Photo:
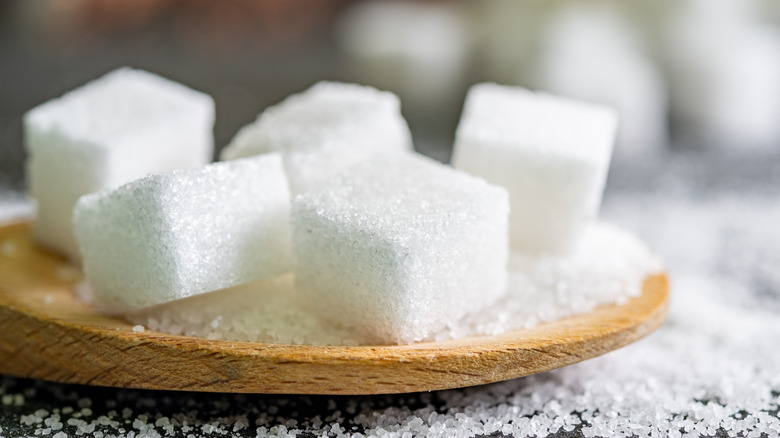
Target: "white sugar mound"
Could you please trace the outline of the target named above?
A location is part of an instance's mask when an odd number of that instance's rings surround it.
[[[510,223],[511,242],[513,249],[529,252],[562,254],[572,249],[586,224],[597,216],[617,127],[617,115],[608,108],[514,87],[478,83],[469,91],[456,137],[452,163],[456,167],[508,189],[512,208]]]
[[[74,210],[74,226],[84,259],[84,267],[99,307],[114,312],[137,309],[282,274],[290,269],[289,216],[289,192],[281,158],[277,153],[224,163],[217,163],[198,169],[177,170],[169,173],[149,176],[111,191],[82,196]]]
[[[294,295],[293,276],[287,275],[193,297],[130,313],[127,318],[134,323],[141,324],[149,329],[167,333],[206,338],[265,343],[319,345],[358,345],[362,341],[358,334],[341,328],[326,321],[317,314],[303,307]]]
[[[409,343],[427,338],[433,331],[454,323],[466,313],[487,305],[504,294],[508,245],[507,223],[509,207],[505,190],[426,158],[399,154],[353,168],[321,190],[300,195],[294,200],[291,212],[295,275],[298,290],[310,305],[338,322],[366,333],[379,343]]]
[[[32,109],[24,117],[25,145],[28,154],[27,175],[30,195],[37,201],[38,213],[35,229],[36,238],[40,244],[66,254],[76,262],[80,259],[71,224],[72,209],[77,199],[85,194],[116,187],[149,174],[205,165],[212,160],[213,144],[214,102],[209,96],[150,73],[128,68],[120,68],[71,92]]]
[[[304,92],[287,98],[282,102],[265,110],[255,121],[241,129],[222,153],[221,158],[227,160],[278,151],[283,154],[291,191],[295,194],[318,188],[323,183],[347,168],[372,157],[378,152],[411,151],[412,143],[410,131],[400,112],[400,101],[394,94],[365,86],[332,82],[319,82]]]

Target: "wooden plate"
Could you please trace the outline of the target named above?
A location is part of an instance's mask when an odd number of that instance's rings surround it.
[[[659,275],[646,279],[642,295],[624,305],[601,308],[590,313],[496,336],[476,337],[403,346],[333,347],[298,346],[210,340],[152,332],[134,333],[131,325],[120,319],[98,315],[74,299],[73,289],[81,277],[63,259],[37,248],[32,241],[29,223],[0,227],[0,373],[59,382],[131,388],[220,392],[318,394],[372,394],[426,391],[477,385],[515,378],[558,368],[598,356],[636,341],[660,326],[666,315],[669,290],[667,276]]]

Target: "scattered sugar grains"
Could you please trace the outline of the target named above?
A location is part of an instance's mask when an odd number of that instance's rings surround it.
[[[416,154],[396,154],[352,168],[321,189],[300,195],[293,201],[291,213],[295,285],[307,304],[332,320],[365,333],[379,343],[409,343],[427,338],[434,331],[456,323],[463,315],[493,302],[506,292],[506,264],[508,249],[508,198],[504,189]]]
[[[282,153],[292,193],[296,194],[317,188],[328,179],[338,174],[343,170],[380,152],[412,151],[411,133],[400,112],[400,100],[393,94],[366,86],[331,82],[319,82],[304,92],[287,98],[282,102],[265,110],[255,121],[241,129],[222,153],[222,158],[227,160],[272,152]]]
[[[145,177],[114,190],[87,195],[80,199],[74,211],[74,226],[83,256],[85,271],[98,306],[108,311],[128,311],[282,274],[290,269],[289,218],[289,192],[281,158],[277,153]]]
[[[151,173],[158,173],[180,168],[198,167],[210,162],[213,151],[214,102],[209,96],[153,74],[128,68],[120,68],[75,90],[32,109],[24,116],[25,145],[28,155],[26,170],[30,196],[37,201],[38,213],[35,224],[35,235],[40,244],[64,253],[74,260],[80,259],[71,223],[72,209],[78,198],[85,194],[116,187]]]
[[[452,161],[453,166],[506,188],[509,193],[511,206],[510,229],[512,248],[525,251],[565,253],[572,248],[585,225],[597,215],[605,182],[617,125],[617,115],[609,108],[541,93],[536,93],[520,88],[486,83],[473,86],[469,91],[457,131]]]

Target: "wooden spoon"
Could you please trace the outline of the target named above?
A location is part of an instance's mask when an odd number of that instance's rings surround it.
[[[74,299],[73,290],[81,279],[79,274],[62,259],[34,246],[29,223],[0,227],[0,373],[67,383],[133,388],[222,392],[318,394],[371,394],[427,391],[483,384],[520,377],[561,367],[598,356],[636,341],[660,326],[666,315],[669,289],[666,275],[658,275],[646,279],[642,295],[623,305],[600,308],[592,312],[527,329],[512,331],[505,334],[399,346],[329,347],[264,344],[203,339],[148,331],[137,333],[123,320],[93,313],[90,308]]]

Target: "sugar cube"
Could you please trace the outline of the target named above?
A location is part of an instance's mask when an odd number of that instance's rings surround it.
[[[486,306],[504,293],[508,252],[508,196],[505,190],[416,154],[396,154],[349,169],[322,189],[297,196],[293,201],[291,213],[295,277],[298,292],[324,315],[364,332],[376,343],[409,343],[424,339],[435,331],[455,322],[467,312]]]
[[[74,210],[75,233],[81,248],[86,275],[94,290],[96,304],[108,312],[118,312],[141,308],[281,274],[290,270],[289,192],[281,158],[277,153],[211,165],[197,169],[184,169],[148,176],[115,189],[91,194],[80,198]]]
[[[78,262],[79,255],[71,224],[72,209],[77,199],[85,194],[116,187],[149,174],[204,165],[211,161],[213,149],[214,102],[209,96],[150,73],[128,68],[120,68],[61,97],[45,103],[29,111],[24,118],[25,141],[28,154],[27,173],[30,194],[37,202],[39,210],[34,232],[40,244],[63,253]]]
[[[348,167],[367,159],[379,152],[410,151],[412,146],[410,130],[400,113],[400,102],[396,95],[365,86],[330,82],[320,82],[301,94],[291,96],[279,104],[268,108],[252,123],[241,129],[220,156],[227,160],[271,152],[279,152],[283,154],[292,194],[300,193],[316,188]]]
[[[456,137],[453,159],[454,166],[508,189],[511,208],[510,223],[511,244],[514,250],[545,253],[566,253],[572,248],[585,225],[596,216],[605,182],[617,125],[617,118],[614,112],[607,108],[514,87],[491,84],[480,84],[472,87],[468,94]]]

